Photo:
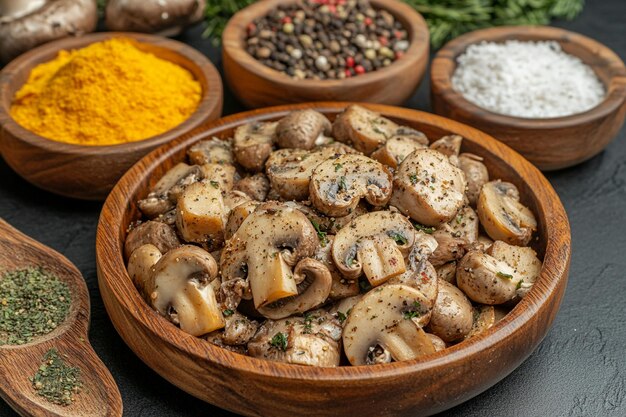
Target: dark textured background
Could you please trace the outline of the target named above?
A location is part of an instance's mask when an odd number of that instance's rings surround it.
[[[533,355],[507,378],[486,392],[442,415],[458,417],[491,416],[566,417],[626,417],[626,178],[626,129],[622,129],[618,138],[601,154],[580,166],[547,175],[564,203],[572,226],[573,252],[569,286],[553,328]],[[25,233],[63,253],[81,270],[87,281],[92,300],[91,342],[115,378],[121,390],[126,416],[189,416],[202,415],[225,416],[232,415],[189,396],[161,378],[142,363],[126,346],[115,331],[104,309],[97,287],[94,244],[100,204],[73,201],[40,191],[22,180],[0,160],[0,216]],[[622,58],[626,57],[626,0],[589,0],[583,14],[574,21],[555,24],[593,37],[616,51]],[[221,70],[219,52],[200,36],[200,29],[195,29],[180,39],[209,55]],[[426,79],[406,106],[429,110],[429,83]],[[226,90],[224,114],[229,114],[244,110]],[[0,416],[15,416],[6,404],[0,402]]]

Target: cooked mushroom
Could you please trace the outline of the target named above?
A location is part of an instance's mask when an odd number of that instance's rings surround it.
[[[259,324],[257,321],[250,319],[236,311],[228,309],[223,311],[223,313],[225,320],[225,325],[222,331],[217,331],[207,336],[207,340],[215,344],[233,346],[245,346],[254,336],[258,330]]]
[[[365,214],[356,218],[338,232],[335,238],[332,248],[332,255],[338,270],[348,279],[355,279],[364,274],[372,286],[380,285],[392,277],[404,273],[406,269],[404,258],[408,254],[415,241],[415,230],[410,222],[398,212],[379,211]]]
[[[78,36],[92,32],[96,29],[98,18],[96,0],[6,0],[0,2],[0,62],[6,63],[22,53],[32,49],[41,44],[57,39],[69,36]]]
[[[359,105],[350,105],[340,114],[336,118],[333,124],[332,133],[336,140],[348,144],[366,155],[369,155],[386,142],[388,138],[392,137],[399,128],[397,124],[375,112],[369,110]]]
[[[227,213],[219,183],[203,181],[189,185],[178,201],[176,223],[179,232],[184,241],[198,243],[204,245],[209,250],[217,249],[224,240],[224,231],[227,218]]]
[[[405,285],[387,285],[365,294],[361,300],[353,307],[347,317],[343,334],[344,351],[351,365],[360,365],[409,360],[435,351],[432,341],[421,328],[410,319],[425,314],[428,301],[420,291]]]
[[[257,207],[262,203],[250,200],[238,205],[231,210],[230,211],[224,232],[224,238],[227,240],[231,238],[239,228],[243,222],[251,213],[255,211]]]
[[[233,149],[234,155],[238,163],[246,169],[253,172],[257,172],[263,170],[264,164],[272,152],[277,122],[255,122],[240,126],[235,131],[233,141]]]
[[[428,327],[431,332],[439,337],[446,342],[453,342],[463,338],[469,333],[472,328],[473,320],[473,314],[472,305],[464,293],[455,286],[445,281],[440,281],[439,286],[437,299],[433,308],[430,320]]]
[[[282,298],[274,302],[257,308],[258,311],[264,316],[271,319],[279,319],[288,317],[295,314],[304,313],[320,306],[328,299],[332,283],[332,279],[329,269],[321,262],[312,258],[306,258],[299,261],[294,270],[294,278],[297,283],[297,290],[298,294],[290,297]]]
[[[305,215],[299,211],[279,203],[269,202],[260,205],[255,211],[247,217],[232,238],[227,241],[222,254],[220,265],[223,281],[241,278],[249,281],[255,305],[257,309],[287,297],[298,295],[297,284],[292,269],[301,259],[313,256],[319,243],[315,229]]]
[[[337,300],[354,296],[359,294],[359,287],[357,279],[348,279],[339,273],[332,258],[332,248],[335,236],[331,235],[322,234],[323,239],[319,239],[321,243],[314,256],[315,259],[323,263],[328,269],[332,278],[332,284],[328,298],[332,300]]]
[[[224,327],[224,318],[216,300],[215,294],[211,282],[217,278],[217,264],[209,253],[198,247],[186,245],[172,250],[163,256],[154,266],[154,270],[145,287],[148,299],[154,309],[174,323],[180,326],[181,330],[196,336],[202,335]]]
[[[427,335],[430,339],[436,352],[443,350],[447,347],[445,342],[439,337],[431,333],[426,333]]]
[[[522,279],[511,266],[506,263],[479,251],[474,250],[467,253],[458,264],[456,277],[458,286],[472,301],[483,304],[492,305],[501,304],[514,299],[516,297],[518,288]]]
[[[231,211],[240,205],[245,203],[251,201],[250,197],[246,194],[240,191],[233,190],[225,193],[223,198],[225,210],[225,215],[227,218]]]
[[[420,149],[415,151],[402,162],[394,179],[394,189],[390,204],[396,207],[403,213],[419,223],[430,226],[435,226],[453,219],[464,204],[466,183],[463,171],[451,164],[445,156],[439,152],[431,149]]]
[[[430,145],[430,149],[436,150],[447,156],[452,164],[455,166],[459,166],[459,158],[458,158],[460,151],[463,138],[458,135],[449,135],[441,138]]]
[[[432,235],[438,243],[436,250],[429,256],[429,261],[436,267],[440,266],[452,261],[462,258],[465,253],[465,246],[468,242],[467,240],[461,237],[457,237],[447,231],[441,230],[436,230]]]
[[[407,156],[411,154],[415,150],[424,148],[427,146],[428,140],[423,141],[421,137],[426,138],[421,132],[415,131],[417,135],[398,135],[392,137],[383,145],[371,154],[372,158],[390,167],[395,170]],[[400,132],[404,131],[399,129]]]
[[[200,170],[202,171],[202,176],[205,181],[215,186],[217,185],[222,192],[226,192],[232,190],[234,186],[237,175],[236,169],[233,165],[214,163],[207,163],[200,166]]]
[[[127,260],[130,256],[137,248],[146,244],[153,244],[161,253],[165,253],[174,248],[180,246],[180,242],[173,228],[162,222],[146,221],[133,228],[128,234],[124,247],[124,253]]]
[[[107,29],[111,31],[130,32],[158,33],[164,36],[174,36],[179,34],[184,28],[201,20],[206,6],[206,0],[108,0],[105,9],[105,17]]]
[[[218,138],[211,138],[213,139],[200,141],[192,146],[187,152],[189,159],[193,164],[200,165],[211,163],[233,165],[235,161],[232,151],[231,140],[222,140]]]
[[[436,268],[437,274],[438,279],[446,281],[456,286],[456,274],[457,262],[450,262]]]
[[[320,310],[312,312],[303,317],[292,317],[276,321],[268,320],[262,325],[257,333],[248,345],[249,354],[254,357],[286,363],[312,366],[329,367],[338,366],[340,361],[340,342],[342,329],[337,319],[330,314]]]
[[[304,109],[306,110],[295,111],[280,120],[276,128],[276,143],[281,148],[295,148],[308,150],[314,147],[318,138],[330,134],[331,130],[331,123],[323,114],[311,109]]]
[[[486,183],[482,188],[479,197],[477,207],[478,214],[481,223],[488,235],[495,240],[501,240],[510,244],[523,246],[528,244],[534,231],[537,230],[537,223],[534,214],[519,201],[520,197],[517,188],[512,184],[498,180]]]
[[[363,298],[363,294],[358,294],[353,296],[342,299],[333,304],[329,310],[330,313],[337,317],[341,324],[345,327],[345,322],[353,307]]]
[[[273,190],[283,199],[288,201],[293,200],[300,201],[308,199],[309,195],[309,185],[313,171],[319,165],[325,161],[334,159],[341,155],[355,152],[350,148],[341,144],[331,144],[333,145],[323,146],[311,151],[300,149],[283,149],[273,152],[268,159],[266,165],[266,172],[269,178]]]
[[[464,206],[453,219],[448,222],[441,225],[439,229],[450,234],[455,238],[460,238],[465,240],[468,244],[473,243],[478,239],[480,223],[477,213],[469,206]]]
[[[304,213],[314,226],[318,232],[334,235],[351,221],[360,216],[369,212],[368,208],[363,204],[357,205],[355,209],[346,216],[336,217],[332,217],[326,216],[320,213],[312,207],[303,202],[286,201],[285,204],[291,207],[295,208]]]
[[[535,251],[529,247],[522,247],[510,245],[501,241],[495,241],[486,252],[497,260],[502,261],[512,267],[516,277],[519,278],[516,294],[519,298],[525,296],[535,282],[541,271],[542,263],[538,258]]]
[[[472,327],[470,331],[464,338],[467,339],[475,336],[487,330],[493,326],[496,322],[495,317],[495,311],[493,306],[480,305],[473,308],[473,323]]]
[[[354,210],[362,198],[375,207],[381,207],[387,204],[391,196],[392,190],[392,175],[384,165],[365,156],[356,154],[347,154],[322,163],[315,168],[309,185],[311,201],[315,208],[326,215],[338,217],[347,215]]]
[[[149,243],[141,246],[132,251],[131,255],[128,259],[128,265],[127,267],[128,273],[137,289],[143,294],[145,286],[151,275],[153,266],[159,261],[162,256],[161,251],[155,246]]]
[[[464,153],[459,155],[459,167],[465,174],[467,182],[467,187],[466,194],[471,205],[475,206],[479,196],[482,186],[489,181],[489,174],[487,168],[483,162],[483,158],[470,153]]]
[[[244,178],[240,180],[235,184],[234,189],[243,192],[248,195],[251,199],[258,201],[264,201],[266,198],[270,189],[270,183],[268,178],[262,173],[257,173],[257,174],[250,176]]]

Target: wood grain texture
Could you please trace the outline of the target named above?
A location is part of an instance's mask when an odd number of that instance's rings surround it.
[[[435,113],[473,126],[499,139],[520,153],[542,170],[554,170],[576,165],[596,155],[610,143],[622,127],[626,114],[626,68],[620,58],[607,47],[592,39],[576,33],[553,27],[541,27],[517,26],[491,28],[471,32],[448,43],[435,56],[431,69],[431,82],[432,104]],[[463,53],[469,45],[483,41],[501,42],[514,39],[525,41],[552,40],[557,41],[565,52],[578,57],[593,69],[607,88],[607,98],[593,109],[576,115],[547,119],[525,119],[502,115],[483,109],[468,101],[452,88],[451,77],[455,70],[457,57]]]
[[[38,187],[65,196],[89,200],[103,200],[124,172],[139,159],[155,148],[207,122],[219,118],[222,112],[223,90],[221,79],[216,69],[207,58],[194,49],[179,42],[156,36],[139,34],[110,32],[93,34],[77,38],[68,38],[46,44],[19,57],[2,70],[0,77],[0,151],[7,163],[21,176]],[[83,146],[56,142],[37,135],[18,125],[10,116],[10,107],[15,93],[27,80],[32,68],[41,63],[52,60],[61,49],[76,49],[114,37],[124,37],[134,39],[138,48],[175,63],[190,71],[201,84],[203,93],[198,109],[183,123],[171,130],[147,140],[112,146]]]
[[[409,6],[397,0],[371,0],[371,4],[376,8],[388,10],[409,32],[410,46],[405,55],[388,67],[362,75],[342,80],[296,80],[278,71],[264,65],[248,54],[245,47],[246,28],[250,22],[267,14],[280,5],[293,3],[297,0],[263,0],[255,3],[237,13],[228,23],[223,33],[222,40],[223,50],[222,54],[226,80],[230,88],[243,104],[251,109],[272,105],[317,101],[356,101],[397,105],[404,103],[413,93],[423,78],[429,59],[429,30],[422,16]]]
[[[0,219],[0,273],[16,269],[40,266],[57,276],[69,286],[72,296],[72,302],[69,314],[64,323],[48,334],[37,338],[27,344],[12,346],[0,346],[0,396],[17,412],[23,416],[56,416],[79,417],[122,416],[122,400],[116,384],[106,367],[95,353],[88,340],[88,331],[90,316],[90,307],[88,291],[82,276],[76,267],[62,255],[21,233]],[[53,348],[57,349],[67,364],[81,369],[82,391],[76,395],[74,403],[66,407],[52,404],[36,393],[29,380],[37,371],[46,352]]]
[[[143,300],[126,272],[122,251],[128,224],[140,217],[135,202],[147,194],[148,190],[170,167],[184,159],[186,149],[197,141],[212,137],[229,138],[236,126],[253,121],[275,120],[296,109],[314,108],[333,118],[349,103],[310,103],[263,109],[226,117],[156,150],[141,160],[123,177],[105,202],[98,225],[96,248],[99,288],[108,313],[117,331],[134,352],[149,366],[169,381],[195,396],[225,409],[249,416],[331,416],[346,415],[405,416],[430,415],[452,407],[482,392],[506,376],[529,356],[546,334],[559,307],[566,286],[571,248],[569,223],[562,204],[550,184],[537,169],[508,147],[479,131],[448,119],[422,112],[381,105],[364,105],[400,123],[422,130],[432,140],[451,132],[466,137],[462,150],[483,156],[492,176],[513,182],[519,187],[523,202],[536,213],[540,231],[534,247],[544,259],[543,269],[532,291],[498,324],[483,334],[439,353],[411,361],[364,367],[317,368],[270,362],[236,354],[184,333],[152,310]]]

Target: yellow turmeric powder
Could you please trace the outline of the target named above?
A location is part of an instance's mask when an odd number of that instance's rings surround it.
[[[167,131],[182,123],[197,109],[201,96],[201,87],[190,72],[175,64],[138,49],[129,39],[117,38],[93,44],[80,50],[60,52],[54,60],[39,65],[33,69],[26,84],[16,94],[11,109],[11,116],[23,127],[46,138],[61,142],[84,145],[110,145],[143,140]]]

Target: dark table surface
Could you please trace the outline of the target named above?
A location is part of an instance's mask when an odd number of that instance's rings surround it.
[[[573,251],[569,285],[561,309],[551,330],[541,345],[519,368],[494,387],[471,400],[447,412],[441,416],[515,416],[626,417],[626,129],[622,129],[618,137],[604,152],[582,165],[547,175],[564,203],[572,227]],[[66,255],[83,273],[90,291],[92,306],[90,341],[116,380],[122,394],[126,416],[188,416],[203,415],[226,416],[231,414],[198,400],[165,381],[141,362],[119,337],[108,318],[98,291],[94,247],[100,204],[70,200],[44,192],[25,182],[0,161],[0,216],[25,233]],[[555,22],[559,26],[593,37],[608,46],[624,59],[626,55],[626,0],[589,0],[583,13],[574,22]],[[221,59],[218,50],[200,36],[200,27],[179,38],[208,55],[221,71]],[[429,111],[429,81],[425,80],[406,106]],[[226,89],[224,114],[236,113],[244,109]],[[8,406],[0,401],[0,416],[15,416]]]

